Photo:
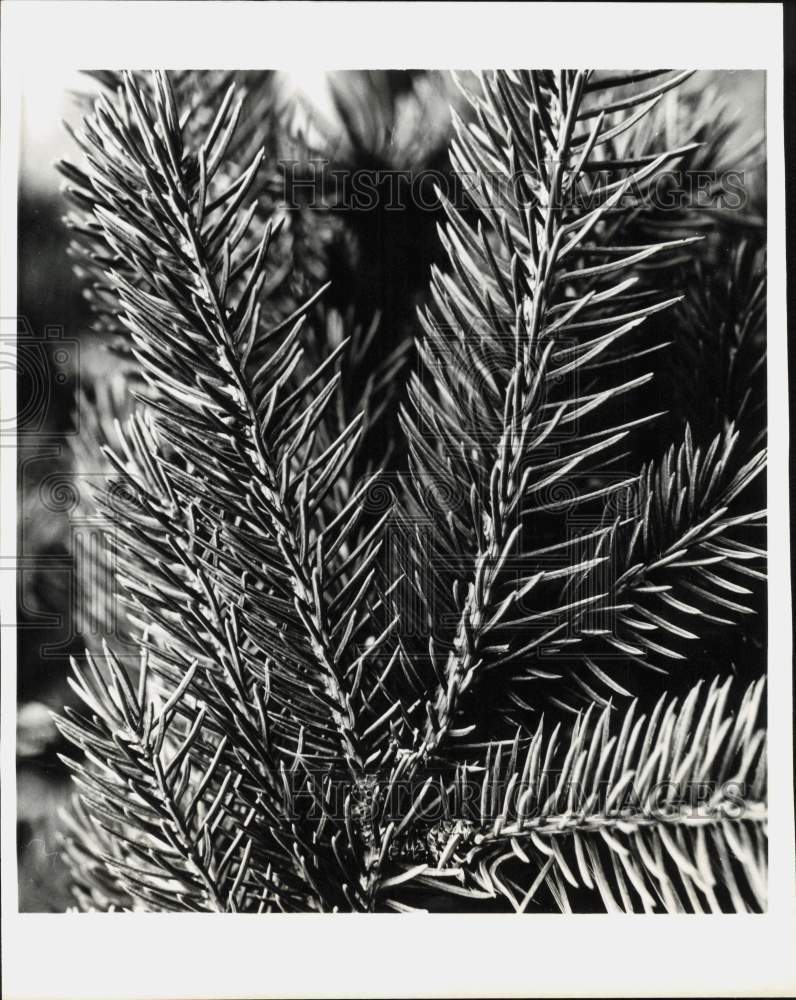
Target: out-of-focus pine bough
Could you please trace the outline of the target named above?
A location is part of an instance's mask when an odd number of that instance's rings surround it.
[[[381,330],[367,322],[347,337],[345,316],[323,308],[325,257],[283,209],[267,144],[276,142],[267,78],[231,79],[229,74],[102,74],[105,87],[77,133],[82,165],[65,165],[80,273],[88,278],[100,332],[119,343],[131,371],[126,400],[96,392],[77,459],[86,468],[101,445],[108,483],[95,500],[111,535],[116,594],[128,610],[124,644],[96,646],[72,667],[81,708],[67,708],[58,726],[81,753],[68,761],[78,790],[64,840],[81,909],[236,911],[512,910],[759,911],[766,907],[766,772],[764,683],[756,634],[765,568],[760,488],[765,432],[765,268],[753,217],[722,228],[729,263],[717,271],[701,257],[702,208],[667,214],[655,196],[682,165],[731,166],[732,133],[690,96],[676,103],[688,72],[522,71],[463,79],[467,110],[455,115],[450,159],[459,187],[439,194],[445,215],[406,393],[394,392],[409,345],[393,343],[384,367],[369,378],[350,377]],[[367,434],[402,395],[398,439],[378,448]],[[658,369],[680,374],[665,415],[650,384]],[[757,656],[740,662],[716,638],[729,634]],[[350,137],[365,134],[336,98]],[[247,112],[230,82],[250,93],[258,113]],[[378,467],[398,456],[408,464],[381,477]],[[650,125],[674,101],[665,130]],[[653,428],[672,429],[667,447]]]

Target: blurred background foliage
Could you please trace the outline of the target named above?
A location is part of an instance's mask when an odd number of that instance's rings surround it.
[[[103,73],[63,79],[32,68],[25,87],[18,212],[18,270],[19,542],[18,723],[17,727],[18,835],[20,910],[61,912],[70,904],[57,842],[58,810],[68,795],[67,773],[57,757],[62,748],[48,711],[72,702],[66,679],[69,654],[82,652],[88,626],[77,613],[78,582],[73,563],[76,536],[92,539],[83,504],[94,470],[82,465],[76,476],[71,447],[77,433],[76,404],[78,393],[108,392],[125,361],[92,325],[89,307],[67,251],[71,236],[63,221],[66,209],[55,161],[76,156],[62,119],[77,127],[82,107],[103,83]],[[299,209],[286,209],[281,265],[288,269],[285,294],[299,299],[326,280],[332,281],[321,309],[345,317],[347,328],[360,327],[358,363],[349,377],[364,381],[380,370],[391,386],[402,386],[405,367],[411,364],[416,309],[424,301],[430,267],[443,258],[436,230],[441,215],[435,185],[457,196],[447,156],[452,107],[462,110],[451,75],[425,70],[337,72],[296,75],[257,71],[237,73],[239,85],[249,92],[242,140],[267,147],[262,197],[268,206],[283,206],[287,195]],[[713,84],[737,116],[733,142],[742,145],[763,127],[764,74],[749,72],[698,73],[690,83],[695,96]],[[395,469],[404,457],[389,450],[397,407],[389,406],[370,450]],[[762,210],[765,176],[752,165],[745,177],[747,191]],[[370,180],[353,201],[345,184],[364,171]]]

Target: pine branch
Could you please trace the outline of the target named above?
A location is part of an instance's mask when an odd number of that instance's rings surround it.
[[[570,894],[610,911],[724,912],[766,909],[766,735],[759,726],[764,686],[762,680],[747,688],[736,712],[728,711],[729,681],[720,686],[715,680],[705,692],[700,681],[681,703],[663,697],[649,716],[640,715],[634,702],[619,723],[612,724],[612,707],[580,716],[570,738],[563,737],[559,726],[547,737],[542,722],[526,747],[517,739],[488,749],[485,762],[474,771],[463,767],[441,792],[451,816],[461,817],[463,801],[470,815],[435,825],[426,823],[425,863],[405,862],[404,868],[415,873],[403,882],[396,901],[407,903],[420,888],[472,898],[505,897],[516,912],[524,912],[548,892],[556,907],[571,913]],[[439,813],[440,805],[427,797],[422,808]],[[477,799],[468,794],[475,780],[481,785]]]
[[[129,331],[119,322],[115,286],[109,279],[109,269],[124,275],[137,288],[156,293],[149,271],[136,268],[127,256],[121,255],[94,213],[98,205],[113,213],[113,202],[108,200],[116,179],[100,177],[94,169],[94,149],[102,134],[104,119],[114,120],[113,97],[123,101],[125,74],[114,71],[91,73],[105,89],[92,107],[88,100],[83,130],[72,133],[86,160],[81,166],[63,160],[56,165],[66,180],[65,193],[74,208],[65,220],[74,237],[70,249],[96,319],[95,328],[107,346],[124,359],[130,354]],[[180,112],[179,126],[187,152],[183,166],[185,175],[193,183],[197,182],[199,166],[195,152],[221,120],[235,128],[224,133],[225,154],[215,165],[219,189],[240,179],[234,165],[253,162],[265,144],[275,147],[284,127],[285,110],[279,104],[272,71],[178,71],[169,77]],[[257,224],[271,216],[276,255],[283,264],[271,270],[261,304],[263,320],[273,326],[295,312],[306,298],[326,280],[328,245],[336,228],[332,214],[300,210],[293,204],[285,205],[285,177],[269,160],[247,181],[249,197],[258,202],[254,211]],[[239,259],[249,260],[256,255],[258,241],[254,225],[237,234]],[[130,73],[141,95],[154,94],[150,73]],[[256,341],[249,358],[252,364],[262,363]],[[135,134],[138,123],[133,115],[125,124]]]
[[[444,610],[458,621],[452,636],[440,641],[439,685],[427,705],[428,719],[419,755],[439,745],[451,728],[461,697],[501,646],[498,626],[518,600],[536,591],[537,617],[549,626],[536,645],[560,632],[571,609],[545,602],[542,582],[563,574],[574,577],[586,567],[575,563],[558,573],[531,574],[523,586],[508,588],[500,572],[519,557],[533,567],[539,532],[530,545],[523,537],[529,514],[542,518],[558,506],[554,491],[560,483],[575,483],[571,503],[587,503],[618,488],[615,478],[588,490],[577,482],[598,461],[602,470],[632,424],[599,419],[626,393],[648,380],[646,372],[623,383],[611,379],[612,366],[634,358],[636,346],[618,347],[645,318],[675,300],[627,305],[635,265],[671,248],[666,242],[611,250],[608,260],[589,261],[591,243],[599,248],[601,224],[607,212],[621,209],[621,197],[632,183],[639,190],[683,151],[676,148],[650,161],[637,159],[616,181],[611,175],[593,191],[588,211],[577,198],[579,177],[590,166],[593,148],[612,130],[605,125],[613,106],[596,116],[585,97],[589,73],[548,73],[494,74],[482,81],[484,97],[471,97],[479,125],[459,129],[451,153],[458,173],[470,179],[477,221],[474,225],[456,207],[448,206],[449,226],[443,236],[451,263],[451,275],[433,274],[435,313],[422,318],[426,336],[420,348],[429,384],[416,379],[411,384],[412,411],[403,418],[420,491],[414,495],[409,516],[435,525],[434,563],[450,563],[455,552],[475,553],[468,567],[443,576]],[[429,483],[453,498],[464,493],[464,503],[443,521],[427,496]],[[681,81],[675,76],[616,108],[630,121],[631,110],[651,107],[651,98]],[[589,434],[577,434],[588,413]],[[492,199],[496,190],[502,196],[498,211]]]
[[[237,238],[233,210],[243,199],[260,157],[216,200],[217,210],[206,219],[207,185],[224,150],[210,140],[230,132],[235,116],[217,121],[199,155],[199,181],[191,188],[181,168],[181,138],[167,82],[161,79],[151,121],[142,96],[128,77],[126,95],[131,118],[137,118],[143,145],[134,148],[120,118],[115,124],[121,143],[126,137],[131,146],[130,160],[122,163],[131,176],[143,175],[146,186],[141,193],[153,216],[143,227],[162,231],[159,261],[147,261],[160,279],[160,298],[136,290],[121,274],[115,277],[136,353],[147,377],[167,402],[157,404],[159,431],[177,455],[196,455],[198,443],[219,457],[218,466],[190,479],[189,498],[207,493],[211,477],[228,497],[237,490],[232,477],[240,478],[236,499],[240,517],[253,520],[268,549],[265,562],[285,601],[294,604],[296,644],[305,648],[321,674],[347,754],[361,765],[353,718],[330,639],[321,582],[322,562],[315,562],[297,528],[302,505],[306,514],[324,494],[323,487],[358,431],[351,423],[325,456],[312,456],[310,442],[325,399],[324,394],[302,411],[295,394],[284,393],[285,380],[299,359],[295,326],[281,339],[279,327],[266,337],[277,346],[269,368],[250,381],[244,366],[258,326],[257,296],[264,280],[262,269],[272,235],[269,227],[264,234],[255,259],[237,280],[243,285],[236,302],[231,295],[237,265],[232,256]],[[145,252],[142,233],[120,202],[113,217],[101,208],[97,212],[112,239],[132,261]],[[240,543],[226,513],[215,529],[228,533],[231,548]],[[164,331],[176,321],[184,332],[163,339]],[[288,431],[297,436],[288,447],[280,447]],[[291,477],[291,459],[295,457],[298,475]],[[114,151],[108,144],[102,151],[111,158]]]
[[[513,660],[520,665],[509,684],[535,677],[540,684],[566,675],[574,695],[604,705],[607,694],[629,697],[632,693],[612,676],[620,667],[632,690],[637,690],[628,668],[633,665],[666,673],[672,665],[686,660],[688,643],[703,638],[708,627],[732,628],[739,618],[754,612],[745,602],[753,593],[746,584],[764,579],[765,550],[747,540],[749,527],[760,523],[766,511],[751,509],[742,501],[765,468],[765,453],[761,451],[745,462],[737,456],[738,432],[732,427],[716,437],[703,449],[695,446],[688,426],[680,448],[671,447],[660,463],[650,463],[625,497],[607,507],[603,517],[611,522],[609,531],[598,540],[605,559],[596,561],[575,582],[568,581],[564,596],[574,609],[565,636],[549,640],[541,661],[524,660],[536,645],[534,638],[494,662],[495,668]],[[534,627],[534,621],[517,620],[515,627]],[[609,665],[603,662],[610,651],[619,662]],[[555,702],[563,706],[568,697],[559,694]],[[556,646],[564,663],[556,667]]]
[[[246,726],[236,726],[237,719],[221,719],[218,729],[207,724],[219,699],[200,699],[191,684],[197,666],[195,661],[156,709],[150,686],[149,657],[145,654],[136,687],[114,655],[106,650],[107,677],[89,654],[85,673],[75,664],[75,689],[92,714],[90,719],[70,711],[57,722],[62,732],[84,751],[89,764],[76,765],[68,761],[81,792],[84,814],[83,829],[73,823],[73,850],[81,870],[102,870],[115,895],[138,900],[146,909],[249,910],[276,898],[280,907],[307,909],[324,902],[322,892],[313,900],[312,886],[289,848],[270,832],[274,814],[283,816],[278,828],[296,822],[281,786],[268,771],[268,733],[259,728],[253,741]],[[246,783],[253,781],[257,796],[247,794]]]
[[[357,778],[365,767],[365,749],[380,736],[381,723],[358,724],[355,701],[362,671],[390,634],[390,626],[362,648],[359,632],[368,625],[369,571],[378,550],[378,525],[351,549],[350,540],[368,482],[354,489],[333,520],[325,523],[318,514],[357,441],[359,420],[350,421],[331,443],[319,445],[318,425],[338,379],[330,374],[339,351],[298,385],[290,379],[302,356],[296,336],[307,307],[266,333],[260,330],[257,300],[265,279],[263,268],[273,230],[267,226],[254,259],[235,257],[243,230],[235,215],[261,157],[218,194],[211,186],[236,116],[223,109],[196,155],[199,176],[191,182],[177,110],[166,77],[158,76],[152,105],[128,75],[122,109],[97,117],[94,169],[117,183],[108,185],[111,208],[96,206],[106,238],[136,273],[148,273],[153,291],[144,291],[118,271],[112,276],[136,358],[155,393],[146,402],[154,418],[148,429],[140,422],[131,425],[133,448],[120,469],[136,483],[136,495],[115,518],[123,540],[125,588],[143,610],[143,625],[159,624],[158,661],[165,662],[171,640],[178,636],[184,649],[208,660],[204,642],[210,638],[225,669],[238,671],[236,699],[246,704],[250,698],[240,671],[262,678],[263,664],[275,702],[294,713],[281,732],[293,741],[285,751],[297,767],[305,746],[328,752],[328,732],[334,733],[340,758]],[[254,340],[269,345],[270,358],[252,375],[246,367]],[[136,191],[136,212],[128,192]]]

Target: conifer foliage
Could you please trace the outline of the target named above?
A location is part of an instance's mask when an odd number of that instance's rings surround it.
[[[67,707],[58,725],[74,746],[75,805],[64,822],[79,908],[234,912],[432,910],[708,912],[766,909],[766,770],[764,656],[758,621],[764,600],[765,289],[763,235],[753,217],[716,211],[706,240],[703,210],[669,212],[658,197],[685,162],[727,167],[731,129],[711,137],[702,102],[677,97],[688,72],[521,71],[463,77],[449,154],[457,184],[439,194],[445,218],[414,342],[384,345],[385,368],[367,378],[350,376],[380,328],[358,329],[323,305],[330,263],[312,235],[320,213],[283,210],[274,194],[273,139],[282,121],[258,81],[221,74],[111,74],[77,134],[81,162],[65,165],[78,272],[86,281],[102,335],[116,343],[131,370],[124,406],[90,420],[107,482],[94,501],[107,519],[117,593],[129,612],[123,645],[90,650],[72,669],[80,708]],[[391,469],[375,468],[373,424],[392,406]],[[318,284],[299,302],[295,292],[315,276]]]

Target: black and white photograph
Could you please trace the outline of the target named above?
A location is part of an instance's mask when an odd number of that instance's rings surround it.
[[[412,995],[468,994],[468,962],[492,964],[508,943],[584,932],[640,934],[655,964],[674,962],[666,933],[721,935],[727,926],[787,942],[794,925],[791,651],[788,550],[782,121],[772,135],[770,102],[781,108],[781,78],[757,64],[637,59],[629,35],[623,59],[608,63],[598,38],[548,60],[537,43],[526,59],[415,66],[406,55],[372,69],[363,37],[350,68],[339,68],[320,21],[357,25],[359,4],[142,4],[119,4],[154,30],[159,6],[175,21],[228,10],[265,30],[306,21],[316,57],[258,63],[229,62],[131,58],[62,65],[19,59],[15,145],[4,145],[3,202],[16,212],[14,307],[3,291],[2,348],[14,394],[1,422],[4,485],[17,509],[6,533],[3,649],[17,665],[4,691],[4,820],[16,840],[3,868],[18,916],[50,915],[34,946],[41,962],[61,921],[121,938],[133,965],[144,958],[128,921],[168,914],[192,950],[186,917],[215,913],[210,932],[233,936],[239,914],[256,942],[281,925],[293,939],[293,971],[276,982],[262,966],[256,995],[363,995],[340,969],[325,988],[301,967],[329,927],[352,964],[361,929],[396,963],[412,962],[408,946],[386,948],[394,933],[436,934],[424,914],[446,921],[436,977]],[[736,995],[794,987],[796,972],[782,953],[779,967],[741,972]],[[455,20],[458,5],[369,4],[423,23],[423,7]],[[669,5],[614,4],[616,17],[661,18]],[[532,25],[535,4],[469,5],[485,19],[491,6]],[[527,965],[511,995],[546,995]],[[369,983],[371,995],[397,995],[386,966]],[[470,926],[471,958],[451,943],[465,917]],[[115,4],[70,5],[86,24],[94,6],[109,20]],[[602,969],[590,988],[625,993]],[[151,997],[173,994],[151,968]],[[497,995],[510,981],[478,973]],[[117,995],[139,996],[118,971]],[[648,965],[645,995],[660,989]],[[722,962],[753,962],[728,949]]]

